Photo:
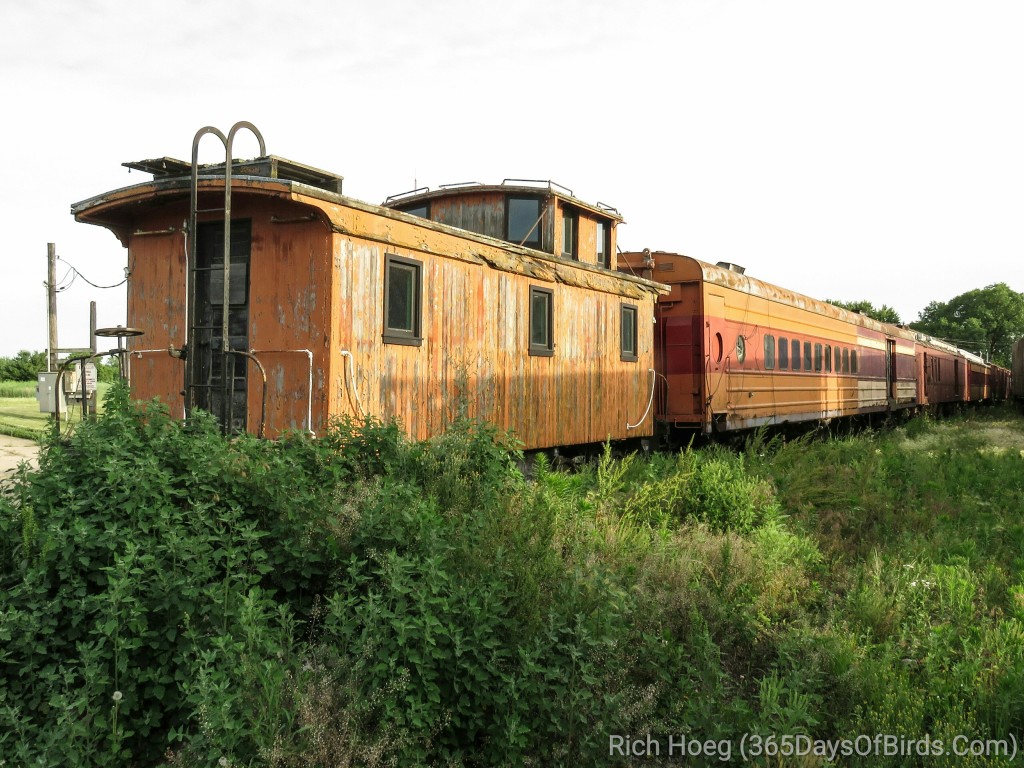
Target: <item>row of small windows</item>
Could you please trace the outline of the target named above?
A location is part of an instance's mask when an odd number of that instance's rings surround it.
[[[506,239],[510,242],[534,249],[542,249],[543,199],[536,197],[508,196],[506,200]],[[571,206],[562,204],[561,257],[579,260],[579,210]],[[606,221],[596,220],[595,225],[595,261],[599,265],[610,269],[611,229]],[[429,202],[420,205],[401,209],[406,213],[430,219]]]
[[[422,262],[389,254],[386,258],[384,296],[384,324],[383,341],[387,343],[419,346],[422,342],[421,318],[422,314]],[[551,289],[531,286],[529,297],[529,355],[552,356],[554,352],[554,295]],[[638,307],[623,303],[620,307],[620,358],[625,361],[636,361],[638,357]]]
[[[779,337],[777,348],[775,335],[764,335],[764,366],[766,370],[781,370],[848,373],[857,374],[859,370],[857,350],[829,345]]]

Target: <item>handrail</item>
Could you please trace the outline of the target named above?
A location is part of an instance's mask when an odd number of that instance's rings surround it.
[[[657,376],[656,369],[648,369],[651,380],[651,391],[647,407],[640,419],[636,424],[630,424],[627,418],[626,428],[629,430],[635,429],[644,423],[650,411],[653,404]]]

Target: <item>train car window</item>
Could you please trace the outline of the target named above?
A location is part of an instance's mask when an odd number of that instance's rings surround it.
[[[823,346],[819,343],[814,344],[814,370],[819,373],[823,368]]]
[[[621,304],[620,309],[620,354],[621,360],[635,362],[638,358],[638,329],[637,316],[638,310],[636,305]]]
[[[811,342],[804,342],[804,369],[810,371],[812,366],[812,353],[811,351],[812,347]]]
[[[610,258],[611,249],[610,246],[610,229],[605,221],[596,221],[596,229],[595,238],[597,251],[596,254],[596,263],[601,266],[607,268],[611,267]]]
[[[775,367],[775,337],[772,335],[765,335],[764,340],[764,368],[767,370],[773,370]]]
[[[411,207],[397,209],[403,212],[409,214],[428,219],[430,211],[429,203],[425,203]]]
[[[741,335],[737,337],[736,344],[736,358],[739,363],[743,363],[745,359],[745,337]]]
[[[789,347],[789,343],[788,339],[784,337],[780,337],[779,340],[778,354],[779,370],[786,370],[788,367]]]
[[[422,262],[388,254],[385,262],[384,314],[385,322],[382,336],[384,343],[411,345],[420,346],[422,341],[421,329]]]
[[[842,373],[849,373],[849,350],[845,348],[842,351]]]
[[[721,333],[716,333],[715,336],[715,350],[714,348],[715,362],[721,363],[724,351],[724,342]]]
[[[855,374],[858,373],[858,366],[857,351],[853,349],[850,354],[850,363],[851,373]]]
[[[553,292],[549,289],[530,286],[529,354],[536,356],[552,356],[554,347],[553,336]]]
[[[842,367],[841,360],[841,348],[835,346],[834,351],[834,371],[837,373],[841,372]]]
[[[562,206],[562,248],[561,253],[564,258],[578,259],[577,241],[578,225],[578,214],[576,210],[568,206]]]
[[[791,343],[792,370],[796,371],[800,369],[800,344],[799,340],[793,340]]]
[[[506,228],[508,241],[528,247],[541,248],[541,234],[543,226],[541,220],[541,199],[533,197],[517,197],[509,196],[506,203]]]
[[[824,360],[826,374],[832,372],[832,349],[831,345],[825,345],[824,350]]]

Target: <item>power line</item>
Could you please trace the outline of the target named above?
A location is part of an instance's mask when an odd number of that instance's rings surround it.
[[[120,282],[110,285],[98,285],[87,278],[72,265],[61,257],[58,256],[57,258],[67,264],[71,271],[73,271],[76,277],[80,277],[91,286],[98,289],[110,289],[118,287],[125,284],[128,278],[127,274]],[[70,286],[70,284],[63,289],[57,289],[59,290],[63,290]]]

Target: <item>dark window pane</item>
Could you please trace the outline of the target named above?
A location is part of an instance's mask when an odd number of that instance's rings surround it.
[[[537,222],[540,216],[541,200],[534,198],[508,198],[508,214],[507,218],[508,240],[515,243],[522,243],[528,246],[539,246],[542,223]]]
[[[814,370],[818,372],[822,371],[823,365],[823,348],[820,343],[816,343],[814,347]]]
[[[621,307],[620,344],[620,351],[623,358],[636,360],[637,354],[637,311],[636,307],[625,305]]]
[[[785,370],[788,368],[789,350],[789,341],[784,337],[780,337],[779,342],[778,354],[779,362],[779,370]]]
[[[842,373],[849,373],[850,367],[850,363],[849,350],[844,348],[842,351]]]
[[[531,354],[551,354],[553,349],[552,292],[546,289],[531,288],[530,296],[529,347]]]
[[[799,340],[793,340],[791,346],[792,370],[800,370],[800,344]]]
[[[853,350],[851,353],[851,358],[850,362],[851,372],[855,374],[858,373],[858,368],[857,351]]]
[[[804,369],[810,371],[812,366],[812,361],[811,342],[804,342]]]
[[[831,345],[826,345],[825,348],[824,354],[825,372],[831,372],[832,368],[832,350]]]
[[[414,304],[415,268],[406,265],[390,264],[388,286],[388,315],[387,322],[389,330],[396,330],[414,333]]]
[[[566,207],[563,211],[562,244],[562,256],[575,258],[577,254],[576,242],[577,238],[577,213],[571,209]]]
[[[764,338],[764,365],[765,369],[770,370],[774,369],[775,365],[775,338],[771,335],[766,335]]]
[[[597,264],[605,267],[609,267],[607,235],[607,224],[601,220],[596,223],[596,233],[595,237],[597,250],[596,257]]]

